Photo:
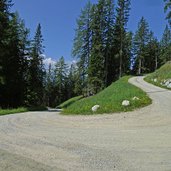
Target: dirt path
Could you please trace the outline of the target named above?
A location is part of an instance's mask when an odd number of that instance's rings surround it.
[[[130,80],[131,83],[136,85],[148,93],[153,100],[153,104],[145,108],[129,113],[124,113],[109,115],[87,116],[62,116],[54,112],[31,112],[23,114],[11,115],[0,117],[0,171],[40,171],[38,170],[53,171],[63,170],[72,171],[129,171],[171,171],[171,92],[154,86],[144,82],[142,77],[135,77]]]

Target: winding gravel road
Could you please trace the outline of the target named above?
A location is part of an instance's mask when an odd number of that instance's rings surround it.
[[[30,112],[23,114],[10,115],[0,117],[0,171],[56,171],[60,170],[73,171],[171,171],[171,91],[165,90],[154,86],[143,81],[143,77],[135,77],[129,80],[130,82],[146,91],[153,100],[153,104],[142,109],[132,112],[109,115],[85,116],[62,116],[55,112]]]

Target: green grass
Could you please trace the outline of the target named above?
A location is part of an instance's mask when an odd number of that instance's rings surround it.
[[[66,108],[71,105],[77,101],[78,101],[84,97],[82,96],[79,96],[72,98],[59,105],[58,108]]]
[[[27,108],[25,107],[21,107],[14,109],[0,109],[0,116],[5,115],[11,114],[22,113],[30,111],[43,111],[47,110],[47,108],[42,106],[40,107],[31,107]]]
[[[0,109],[0,116],[10,114],[21,113],[26,112],[29,110],[27,108],[21,107],[20,108],[14,109]]]
[[[96,95],[91,97],[85,98],[79,99],[81,100],[76,100],[75,102],[70,104],[71,105],[64,106],[63,114],[83,114],[81,115],[94,114],[112,113],[116,112],[131,111],[137,108],[143,107],[148,105],[151,104],[151,100],[147,95],[147,94],[140,89],[128,83],[129,76],[126,76],[117,81],[107,88]],[[96,113],[92,113],[91,108],[95,105],[100,105],[100,107]],[[127,107],[123,107],[122,104],[123,100],[129,100],[131,104]],[[141,100],[139,100],[133,101],[132,98],[136,96]]]
[[[171,79],[171,62],[168,62],[159,69],[155,72],[151,74],[147,75],[147,77],[145,77],[145,81],[146,81],[160,87],[168,89],[171,89],[171,88],[167,88],[167,87],[161,84],[165,80]],[[154,83],[154,79],[157,79],[156,83],[155,81]]]

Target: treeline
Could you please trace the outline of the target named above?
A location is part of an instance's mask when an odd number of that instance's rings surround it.
[[[171,60],[170,51],[171,53],[171,33],[169,28],[167,25],[165,30],[161,41],[158,41],[153,32],[149,29],[149,25],[143,16],[139,22],[137,30],[135,33],[128,31],[127,26],[131,4],[131,0],[118,0],[116,5],[113,0],[99,0],[97,4],[92,4],[88,2],[84,9],[82,9],[80,17],[77,20],[77,27],[74,42],[73,51],[73,55],[77,58],[78,62],[77,64],[81,82],[80,83],[84,94],[90,95],[91,94],[95,94],[103,89],[109,85],[114,81],[127,74],[136,74],[140,75],[144,73],[148,73],[154,71],[168,60]],[[165,10],[169,9],[169,2],[168,0]]]
[[[42,104],[43,90],[43,81],[45,72],[43,66],[43,59],[41,55],[43,52],[43,47],[42,42],[43,40],[41,32],[41,27],[39,23],[36,31],[35,36],[31,41],[29,38],[29,29],[26,28],[23,20],[19,17],[18,13],[12,13],[10,10],[12,4],[11,0],[0,0],[0,106],[4,108],[11,107],[16,107],[25,105],[28,106],[37,106]]]
[[[67,78],[72,76],[72,67],[70,73],[65,63],[63,57],[59,60],[52,71],[51,66],[47,71],[43,63],[43,55],[44,50],[43,41],[43,37],[41,31],[41,26],[42,25],[38,24],[35,34],[34,38],[31,39],[29,35],[30,33],[29,29],[25,27],[24,20],[20,19],[18,13],[12,13],[10,9],[12,6],[11,0],[0,0],[0,108],[12,108],[22,106],[30,107],[45,106],[45,105],[54,106],[75,95],[71,88],[73,88],[72,79]]]
[[[78,62],[68,65],[62,56],[54,65],[51,64],[46,68],[43,63],[44,54],[43,38],[40,24],[38,24],[34,37],[30,39],[30,33],[29,29],[25,27],[24,20],[21,19],[17,13],[11,13],[12,0],[0,0],[0,108],[9,108],[21,106],[33,107],[40,106],[50,106],[54,107],[66,100],[74,96],[80,95],[89,96],[97,93],[109,85],[114,81],[127,74],[136,74],[140,75],[144,73],[153,72],[163,64],[171,59],[171,34],[170,27],[167,26],[160,41],[155,37],[153,32],[149,29],[149,25],[146,20],[142,17],[138,25],[137,31],[134,33],[130,32],[127,28],[131,3],[131,0],[118,0],[116,5],[112,0],[99,0],[97,4],[92,4],[88,2],[77,20],[77,25],[72,54]],[[165,0],[166,4],[165,11],[168,12],[167,18],[170,24],[170,0]]]
[[[65,61],[64,57],[61,57],[54,65],[50,64],[47,70],[46,69],[44,96],[44,104],[46,104],[48,106],[55,107],[65,101],[75,96],[81,95],[82,91],[81,87],[78,86],[80,81],[81,81],[79,75],[77,71],[77,66],[74,62],[70,64],[67,64]]]

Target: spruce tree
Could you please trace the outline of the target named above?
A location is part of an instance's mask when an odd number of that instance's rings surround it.
[[[144,18],[143,16],[138,24],[138,29],[135,34],[134,39],[134,59],[135,57],[134,62],[134,71],[139,75],[141,75],[144,71],[144,57],[146,52],[145,51],[145,46],[147,45],[149,38],[149,26],[147,22]]]
[[[82,91],[83,93],[82,89],[77,89],[77,86],[79,81],[79,77],[77,77],[77,73],[78,71],[75,63],[72,63],[69,69],[69,72],[67,80],[67,93],[68,91],[67,96],[67,98],[70,99],[71,97],[75,97],[76,96],[81,95]]]
[[[166,25],[162,38],[160,44],[161,48],[160,59],[162,64],[165,64],[166,62],[171,60],[171,32],[168,26],[169,25]]]
[[[129,16],[130,7],[131,1],[129,0],[118,0],[117,9],[116,8],[117,13],[116,15],[115,32],[115,40],[116,50],[115,55],[117,59],[118,57],[119,69],[119,77],[121,77],[124,73],[125,71],[122,69],[125,68],[125,62],[124,58],[125,54],[124,55],[126,47],[127,48],[125,43],[126,41],[126,27],[128,22]]]
[[[9,27],[10,17],[11,13],[10,12],[10,8],[12,5],[11,1],[9,0],[0,0],[0,97],[1,101],[0,103],[0,107],[3,107],[5,102],[4,99],[5,98],[3,94],[4,94],[5,82],[5,77],[4,68],[6,67],[5,65],[5,61],[7,56],[8,50],[8,45],[6,41],[7,40],[10,38],[8,33]]]
[[[42,25],[38,24],[33,42],[32,41],[32,45],[31,52],[29,62],[29,72],[28,79],[29,85],[27,95],[27,105],[32,106],[38,106],[43,105],[43,100],[44,82],[44,76],[45,74],[43,62],[43,58],[44,46],[42,45],[43,41],[43,39],[41,31],[41,26]]]
[[[144,52],[145,50],[144,57],[144,72],[146,73],[150,73],[155,71],[160,66],[159,59],[159,54],[160,50],[159,43],[156,37],[155,37],[153,32],[151,30],[149,34],[149,39],[147,45],[145,47]]]
[[[165,9],[164,7],[165,12],[168,12],[166,18],[168,21],[171,27],[171,0],[164,0],[165,4]]]
[[[50,65],[49,63],[48,69],[46,71],[45,87],[45,91],[44,100],[45,104],[50,107],[56,107],[55,101],[57,93],[56,95],[55,79],[55,75],[54,68],[51,63]]]
[[[132,32],[128,32],[126,33],[125,42],[125,46],[123,59],[124,63],[123,68],[124,74],[130,74],[131,67],[132,63],[133,53],[133,34]]]
[[[105,87],[109,86],[114,80],[114,69],[113,64],[114,62],[113,55],[114,57],[113,53],[112,44],[113,46],[114,32],[115,17],[114,12],[114,1],[112,0],[107,0],[105,1],[104,12],[104,18],[103,16],[105,23],[104,21],[104,26],[105,26],[103,30],[104,34],[103,32],[104,48],[105,64],[104,69],[105,67]]]
[[[92,19],[91,25],[92,33],[92,43],[90,59],[88,71],[88,76],[90,88],[90,94],[95,94],[101,90],[105,87],[105,81],[104,83],[105,77],[105,60],[104,51],[103,36],[104,24],[103,26],[104,20],[103,16],[104,6],[104,0],[99,0],[98,4],[93,6],[92,11],[92,15],[91,13]]]
[[[90,24],[91,20],[90,16],[92,5],[89,1],[85,7],[81,12],[81,14],[78,20],[77,21],[77,27],[75,36],[74,41],[73,50],[72,52],[73,56],[77,58],[78,60],[78,67],[80,75],[81,87],[81,88],[84,92],[86,88],[87,90],[87,79],[89,63],[90,56],[91,50],[91,33]]]
[[[57,94],[56,98],[55,102],[56,100],[56,104],[59,104],[66,100],[67,98],[66,93],[67,95],[67,91],[66,88],[67,90],[66,84],[67,86],[67,80],[68,66],[65,62],[64,57],[61,57],[57,63],[56,62],[55,69],[55,80],[56,94]]]
[[[16,13],[17,14],[12,14],[8,23],[8,27],[6,31],[7,32],[5,37],[4,38],[4,44],[3,46],[4,50],[1,57],[2,71],[3,76],[4,80],[4,84],[1,86],[2,90],[3,90],[1,94],[3,99],[2,102],[4,107],[16,107],[20,106],[24,104],[25,94],[25,90],[26,82],[25,78],[27,69],[27,65],[26,60],[27,62],[25,51],[26,53],[26,41],[28,32],[27,32],[22,20],[20,19],[18,14]]]

